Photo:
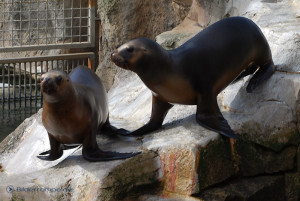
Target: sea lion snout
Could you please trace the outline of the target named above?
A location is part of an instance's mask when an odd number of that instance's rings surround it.
[[[54,74],[50,72],[50,73],[43,74],[41,78],[41,88],[43,93],[45,93],[49,95],[54,93],[58,91],[59,86],[62,84],[63,80],[63,79],[62,75],[58,74]]]
[[[56,81],[55,83],[55,79],[49,77],[45,77],[47,78],[42,79],[41,86],[43,92],[50,95],[51,94],[52,94],[57,91],[57,86],[58,88]]]
[[[111,53],[111,60],[118,66],[125,69],[128,69],[128,63],[124,57],[123,57],[116,51],[115,51]]]

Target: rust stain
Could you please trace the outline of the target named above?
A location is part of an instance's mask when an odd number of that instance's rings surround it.
[[[174,192],[176,189],[176,182],[177,178],[178,168],[176,164],[177,160],[179,157],[180,156],[176,153],[171,153],[170,155],[168,154],[163,154],[161,157],[161,162],[163,167],[164,175],[164,183],[165,181],[164,191]]]
[[[89,192],[86,200],[93,200],[93,197],[94,199],[97,195],[100,188],[99,186],[99,182],[98,181],[94,181],[90,188],[90,191]]]
[[[96,3],[95,0],[89,0],[88,3],[90,8],[95,8],[96,7]]]
[[[236,142],[236,140],[232,138],[230,138],[230,143],[231,151],[234,156],[235,152],[235,148],[234,145]]]

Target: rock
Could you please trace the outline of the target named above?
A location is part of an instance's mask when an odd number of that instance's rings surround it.
[[[231,158],[231,154],[229,141],[220,140],[218,134],[204,129],[198,125],[195,119],[196,106],[185,106],[175,105],[168,113],[164,122],[165,128],[143,138],[143,149],[155,151],[159,155],[162,165],[163,176],[162,181],[164,185],[163,190],[167,194],[175,192],[186,195],[190,195],[198,192],[202,189],[213,184],[220,183],[233,175],[235,171]],[[110,102],[110,113],[112,124],[132,130],[136,129],[148,121],[150,117],[151,109],[151,95],[149,91],[134,74],[129,72],[118,75],[113,86],[109,92]]]
[[[176,27],[173,30],[162,33],[156,37],[157,42],[167,49],[172,49],[181,45],[196,34],[202,30],[206,27],[221,19],[225,17],[234,16],[240,16],[245,14],[249,8],[250,0],[243,1],[233,0],[226,1],[222,0],[215,0],[211,1],[205,0],[193,0],[189,12],[184,20]]]
[[[75,152],[60,163],[43,163],[35,158],[37,154],[48,149],[49,145],[47,135],[40,122],[40,113],[29,119],[4,141],[0,145],[2,171],[0,175],[1,182],[0,194],[6,199],[14,199],[37,200],[40,195],[43,199],[90,200],[131,200],[130,195],[137,195],[133,200],[149,201],[154,200],[268,200],[291,200],[299,198],[299,129],[300,109],[299,102],[300,79],[298,71],[298,46],[297,42],[299,22],[296,17],[298,12],[295,8],[299,6],[299,1],[266,1],[254,0],[240,1],[236,0],[222,1],[193,0],[181,2],[185,5],[193,3],[188,15],[178,27],[157,37],[158,41],[168,48],[174,48],[200,30],[219,19],[234,15],[242,15],[252,19],[260,26],[271,46],[275,63],[279,65],[275,74],[251,94],[247,94],[245,89],[249,76],[226,88],[218,97],[218,102],[223,114],[239,137],[235,144],[223,139],[216,133],[205,129],[198,125],[195,119],[196,106],[175,105],[165,117],[163,128],[141,138],[133,139],[122,137],[112,139],[106,136],[98,136],[97,141],[102,149],[123,152],[143,150],[142,154],[131,159],[101,163],[90,163],[82,159],[80,151]],[[161,2],[164,6],[158,13],[159,20],[152,15],[134,14],[138,10],[149,13],[147,5],[152,8],[155,3],[148,1],[123,3],[118,0],[112,1],[99,1],[102,29],[102,50],[103,66],[115,68],[108,60],[110,51],[135,35],[144,33],[141,27],[137,28],[138,24],[126,19],[136,20],[153,19],[154,23],[165,28],[154,28],[153,33],[147,29],[153,39],[158,30],[167,30],[179,23],[169,5],[180,4],[178,0]],[[109,101],[110,118],[113,125],[131,130],[137,129],[149,120],[151,112],[151,92],[134,73],[120,70],[114,79],[114,83],[108,93]],[[23,187],[42,187],[72,189],[72,192],[63,193],[59,192],[53,193],[45,192],[33,193],[15,192],[11,194],[5,193],[7,184]],[[161,21],[172,16],[171,24],[166,25]],[[142,30],[134,33],[130,30]],[[118,12],[123,9],[128,11]],[[166,13],[162,13],[165,8]]]
[[[212,188],[204,192],[200,195],[200,199],[204,201],[264,201],[268,200],[277,201],[281,201],[285,200],[285,189],[281,187],[284,186],[284,177],[281,175],[277,176],[264,176],[251,178],[230,182],[226,186]]]
[[[162,196],[150,195],[143,195],[135,199],[135,201],[200,201],[199,199],[188,196],[179,196],[181,195],[172,196],[168,198]],[[132,199],[127,199],[129,200],[123,200],[126,201],[132,201]]]
[[[168,168],[164,170],[164,188],[165,192],[194,193],[208,186],[222,182],[234,174],[246,176],[253,176],[267,173],[271,174],[291,170],[296,166],[295,159],[297,152],[296,147],[300,144],[299,132],[297,124],[299,116],[296,111],[299,106],[297,103],[300,89],[299,74],[293,72],[287,73],[278,70],[267,82],[263,84],[251,94],[247,94],[245,88],[248,82],[249,77],[227,87],[218,97],[219,105],[225,117],[234,130],[239,134],[240,138],[233,148],[234,152],[231,156],[230,147],[224,148],[220,140],[215,141],[220,150],[216,152],[209,150],[209,146],[201,147],[201,149],[190,148],[186,151],[183,146],[170,150],[166,157],[162,149],[158,149],[158,153],[163,162]],[[110,91],[111,103],[111,115],[118,126],[133,130],[141,126],[149,120],[151,108],[151,97],[150,93],[136,75],[127,72],[117,74],[115,84]],[[198,7],[216,9],[212,12],[222,11],[221,13],[233,15],[244,14],[258,23],[262,27],[273,51],[275,39],[267,30],[276,29],[266,23],[272,14],[272,10],[265,10],[269,5],[274,9],[281,9],[285,12],[294,6],[284,1],[276,3],[263,3],[259,1],[247,1],[243,3],[236,1],[226,4],[220,3],[218,8],[213,6],[219,2],[213,0],[209,6],[207,1],[193,1]],[[192,7],[187,17],[178,27],[171,31],[165,32],[157,37],[157,41],[167,49],[176,47],[195,34],[195,30],[203,29],[198,23],[200,20],[205,28],[213,18],[205,21],[206,17],[194,18],[194,23],[184,21],[187,19],[191,20],[195,13],[200,13]],[[223,168],[229,172],[224,173],[217,170],[210,172],[193,168],[192,172],[197,172],[199,186],[193,184],[192,179],[183,180],[181,175],[188,175],[191,179],[193,174],[181,173],[175,164],[181,164],[183,160],[180,153],[197,158],[197,151],[204,154],[208,149],[211,156],[205,161],[211,161],[217,158],[214,162],[219,162],[229,168]],[[160,142],[164,141],[164,135],[169,132],[177,133],[179,129],[182,135],[193,133],[192,128],[197,128],[197,123],[188,126],[184,126],[187,115],[192,122],[196,109],[192,106],[175,106],[168,114],[164,122],[165,129],[159,136]],[[294,27],[298,27],[299,22],[290,17],[294,15],[290,13],[280,19],[283,26],[292,23]],[[200,169],[202,163],[197,164],[198,159],[186,159],[182,166],[191,162],[197,165],[190,165],[190,167],[198,166]],[[227,157],[235,161],[233,165],[225,162]],[[288,60],[294,59],[294,53],[286,58]],[[215,153],[227,153],[220,157]],[[214,177],[214,173],[219,175],[222,179]],[[213,164],[208,170],[219,165]],[[189,129],[182,131],[182,126]],[[194,134],[203,132],[199,129]],[[195,28],[187,29],[187,25]],[[295,32],[295,28],[291,28],[291,32]],[[290,66],[294,69],[298,67],[294,65]],[[220,14],[215,16],[221,17],[224,15]],[[282,51],[281,47],[274,47]],[[282,33],[276,33],[279,37]],[[169,128],[170,124],[175,127]],[[276,63],[276,52],[274,59]],[[203,175],[208,176],[202,179]],[[144,140],[148,140],[148,135]],[[278,18],[272,17],[278,21]]]
[[[300,177],[299,172],[290,172],[285,174],[285,186],[286,200],[289,201],[293,201],[300,200]]]
[[[290,145],[298,145],[300,141],[299,134],[297,127],[296,104],[300,87],[299,74],[289,74],[278,72],[276,72],[267,82],[263,84],[252,93],[247,93],[245,88],[247,85],[248,78],[245,79],[233,85],[228,86],[224,91],[220,93],[218,97],[219,105],[225,113],[225,116],[234,130],[239,133],[241,138],[255,143],[277,152]]]
[[[173,0],[172,3],[174,9],[174,13],[175,12],[177,16],[179,16],[181,20],[184,20],[188,13],[190,9],[192,4],[192,0]]]
[[[295,160],[297,153],[297,147],[293,146],[288,147],[284,148],[281,152],[277,153],[271,150],[265,148],[257,144],[251,143],[248,141],[244,141],[240,140],[235,143],[235,148],[237,160],[235,161],[238,168],[238,174],[244,176],[251,176],[260,175],[265,173],[270,174],[292,170],[296,167]]]
[[[136,186],[151,184],[162,177],[160,170],[161,163],[155,152],[149,151],[145,151],[140,155],[130,159],[107,162],[91,163],[83,159],[81,155],[81,150],[76,152],[63,161],[61,160],[50,162],[40,160],[36,156],[49,148],[49,142],[47,134],[41,122],[41,111],[28,119],[0,144],[1,150],[1,159],[0,157],[1,170],[0,179],[1,177],[0,192],[1,198],[5,200],[13,199],[32,200],[40,200],[42,196],[46,200],[57,199],[61,197],[68,200],[88,199],[92,198],[95,200],[117,200],[125,196],[125,194]],[[121,139],[112,139],[105,136],[98,136],[97,140],[99,145],[102,149],[123,152],[134,152],[141,144],[134,140],[125,141]],[[11,193],[5,192],[8,185],[14,186],[15,191]]]

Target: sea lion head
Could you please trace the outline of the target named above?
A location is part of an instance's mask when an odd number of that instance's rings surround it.
[[[61,71],[54,71],[54,70],[49,72],[42,75],[41,78],[41,87],[43,94],[44,99],[48,102],[57,102],[63,99],[66,95],[66,94],[70,93],[70,80],[67,74]]]
[[[144,68],[151,65],[156,61],[161,57],[166,54],[165,51],[159,44],[152,40],[147,38],[137,38],[126,43],[121,46],[111,54],[111,60],[118,66],[124,69],[133,70],[131,71],[137,72],[140,68]]]

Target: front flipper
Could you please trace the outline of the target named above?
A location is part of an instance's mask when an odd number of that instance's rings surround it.
[[[83,149],[83,157],[87,160],[93,162],[108,161],[115,160],[126,159],[137,155],[141,153],[142,152],[130,153],[123,153],[103,151],[99,149],[98,149],[91,151],[87,151]]]
[[[150,120],[149,122],[140,128],[130,133],[129,134],[129,135],[136,136],[141,136],[145,134],[147,134],[160,128],[161,128],[163,121],[167,113],[173,106],[173,105],[167,102],[161,100],[154,96],[152,96],[152,111],[151,115]]]
[[[198,101],[197,108],[196,118],[198,123],[202,126],[210,130],[217,132],[222,135],[227,137],[236,139],[238,137],[237,136],[228,124],[227,120],[225,119],[224,118],[217,104],[216,98],[211,97],[211,99],[209,95],[204,97],[203,96],[201,101]]]
[[[62,148],[63,150],[67,150],[76,148],[77,149],[81,148],[82,145],[72,145],[62,144]],[[48,150],[48,151],[43,152],[38,155],[37,157],[43,156],[50,155],[51,151],[52,150]]]
[[[50,150],[42,153],[37,156],[38,158],[42,160],[53,161],[59,159],[63,154],[63,145],[59,142],[49,133],[48,134],[48,135],[50,143]]]

